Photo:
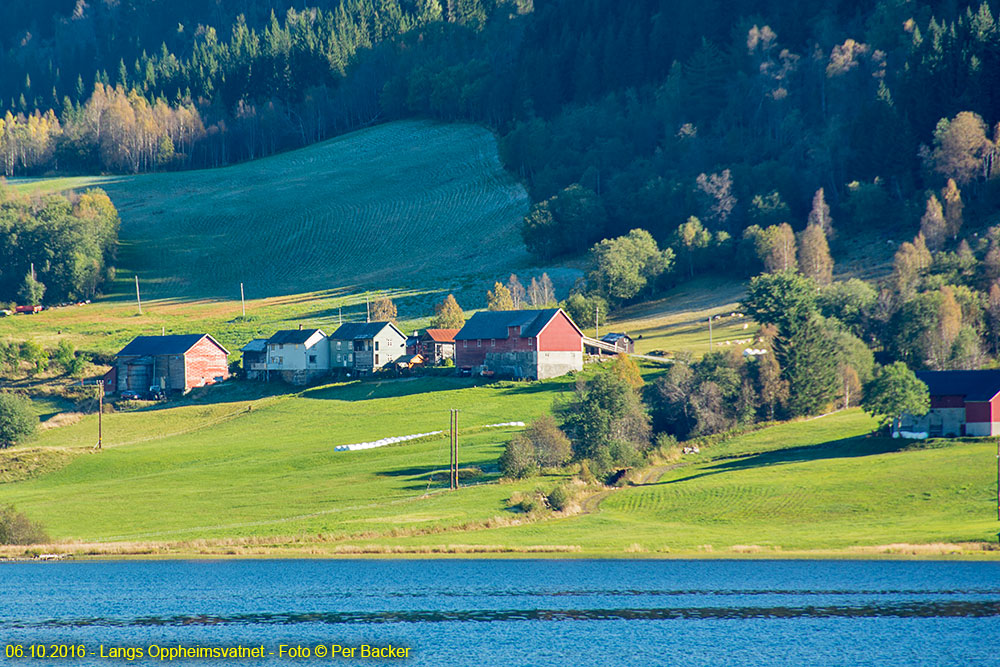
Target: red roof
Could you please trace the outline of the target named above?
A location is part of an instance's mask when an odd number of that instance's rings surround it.
[[[450,343],[455,342],[455,336],[461,329],[427,329],[425,333],[429,337],[436,342],[446,342]]]

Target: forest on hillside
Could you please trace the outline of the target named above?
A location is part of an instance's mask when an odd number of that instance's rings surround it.
[[[219,165],[301,146],[365,124],[407,116],[483,122],[497,131],[506,165],[523,177],[539,206],[524,235],[529,248],[544,257],[582,251],[598,240],[641,226],[663,242],[692,214],[712,231],[737,236],[751,224],[804,221],[815,192],[820,187],[845,226],[903,226],[920,218],[924,190],[941,188],[950,177],[964,190],[968,216],[990,208],[1000,82],[1000,40],[994,3],[899,0],[784,3],[768,0],[723,3],[719,0],[402,0],[183,0],[48,0],[7,7],[0,35],[0,156],[5,175],[92,171],[128,172]]]

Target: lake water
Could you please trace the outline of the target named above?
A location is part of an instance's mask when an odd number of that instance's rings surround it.
[[[879,561],[533,560],[231,560],[227,561],[142,561],[18,563],[0,564],[0,644],[82,644],[95,655],[81,659],[0,661],[13,664],[124,664],[126,659],[100,658],[114,647],[143,647],[146,663],[150,645],[200,647],[263,646],[270,655],[261,660],[177,659],[173,664],[212,665],[306,665],[330,662],[330,658],[278,658],[280,644],[329,652],[331,645],[410,647],[408,660],[336,660],[342,664],[485,665],[803,665],[1000,665],[1000,563]]]

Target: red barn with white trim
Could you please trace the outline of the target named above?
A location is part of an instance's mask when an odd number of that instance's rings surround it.
[[[456,365],[459,369],[477,373],[488,373],[519,378],[542,379],[563,375],[569,372],[583,370],[583,334],[562,309],[541,310],[491,311],[475,313],[455,336],[456,348]]]

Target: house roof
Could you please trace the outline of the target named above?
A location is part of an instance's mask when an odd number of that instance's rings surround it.
[[[436,342],[454,342],[456,336],[461,329],[432,329],[434,328],[426,330],[424,335]]]
[[[928,386],[930,396],[964,396],[966,401],[988,401],[1000,392],[1000,370],[958,370],[954,371],[927,371],[915,372],[916,376]]]
[[[396,364],[405,364],[422,363],[423,359],[422,355],[418,354],[411,355],[406,355],[402,356],[396,360]]]
[[[303,344],[317,332],[326,335],[320,329],[296,329],[294,330],[279,330],[267,340],[267,344]]]
[[[258,338],[252,340],[242,347],[239,351],[246,352],[265,352],[268,339]]]
[[[120,355],[153,356],[161,355],[183,354],[204,338],[208,338],[227,355],[227,350],[212,337],[207,334],[187,334],[185,335],[144,336],[138,336],[117,353]]]
[[[360,322],[356,323],[343,323],[329,338],[340,340],[348,340],[369,339],[373,338],[387,327],[390,327],[405,339],[406,335],[390,322],[371,322],[363,323]]]
[[[632,340],[631,337],[624,333],[609,333],[601,338],[602,341],[612,343],[616,343],[622,339]]]
[[[542,310],[484,311],[474,314],[456,335],[454,340],[499,339],[508,339],[508,328],[517,326],[521,328],[521,338],[527,338],[534,337],[559,313],[561,309],[546,309]]]

